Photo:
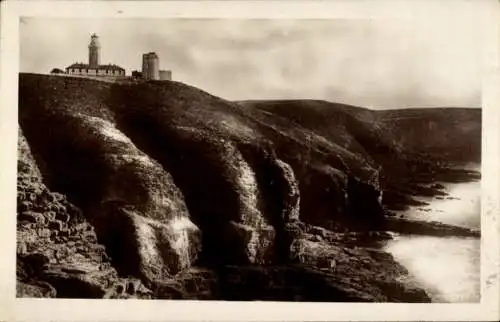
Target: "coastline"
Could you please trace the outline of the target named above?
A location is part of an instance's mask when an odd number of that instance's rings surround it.
[[[418,276],[418,284],[432,298],[432,302],[478,302],[479,285],[477,268],[462,252],[477,244],[481,236],[480,225],[480,213],[478,209],[472,208],[474,204],[464,198],[471,198],[470,193],[477,193],[476,189],[481,181],[476,179],[480,175],[476,166],[468,170],[472,171],[471,180],[454,180],[437,182],[430,185],[435,186],[439,185],[439,192],[432,196],[414,196],[412,197],[425,199],[425,206],[414,206],[409,209],[398,214],[392,214],[388,220],[388,229],[394,232],[392,238],[387,240],[383,249],[392,254],[394,259]],[[455,260],[454,270],[448,271],[443,271],[436,261],[437,268],[427,262],[440,260],[444,263]],[[466,256],[476,256],[477,250]],[[458,284],[463,289],[458,290]],[[418,250],[416,254],[412,249]]]

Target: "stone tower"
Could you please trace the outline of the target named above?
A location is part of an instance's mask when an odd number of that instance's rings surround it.
[[[144,79],[151,80],[158,80],[160,79],[159,70],[159,59],[158,55],[154,52],[150,52],[150,53],[143,54],[142,69],[142,74]]]
[[[97,68],[100,64],[100,45],[98,36],[94,33],[91,37],[91,41],[89,45],[89,66],[92,68]]]

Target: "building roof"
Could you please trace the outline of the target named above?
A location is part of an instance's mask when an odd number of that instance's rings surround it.
[[[121,67],[114,64],[100,65],[97,66],[97,69],[96,67],[92,67],[88,64],[80,63],[75,63],[67,67],[66,68],[66,69],[73,68],[88,69],[92,69],[111,70],[116,70],[125,71],[125,69]]]
[[[94,32],[91,37],[91,41],[89,46],[100,47],[100,45],[98,37]]]
[[[147,52],[149,53],[144,53],[143,56],[150,56],[158,58],[158,56],[156,52]]]
[[[58,68],[53,68],[51,71],[51,73],[64,73],[64,71]]]

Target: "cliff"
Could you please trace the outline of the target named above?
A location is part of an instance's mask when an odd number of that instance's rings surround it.
[[[18,273],[18,296],[41,296],[32,289],[42,286],[46,297],[106,297],[363,301],[425,301],[429,298],[420,290],[400,285],[397,278],[406,273],[391,257],[376,250],[354,245],[370,232],[383,230],[386,224],[386,207],[397,207],[410,193],[390,194],[412,178],[412,172],[418,170],[434,180],[440,163],[477,161],[477,150],[457,158],[457,147],[450,147],[447,154],[423,148],[421,143],[410,144],[420,135],[405,136],[407,124],[403,121],[388,123],[395,115],[319,101],[231,102],[178,82],[110,83],[78,78],[21,74],[19,100],[20,143],[18,178],[18,244],[18,248],[19,268],[36,267]],[[458,126],[438,129],[449,136],[473,136],[480,128],[477,110],[460,110],[459,117],[471,118],[466,133]],[[441,111],[429,111],[412,134],[421,130],[430,139],[435,126],[427,126],[426,117],[445,126]],[[450,176],[461,177],[470,175],[447,167]],[[69,250],[81,251],[81,256],[56,254]],[[386,174],[397,168],[396,179]],[[400,117],[415,111],[398,111]],[[420,183],[413,185],[413,192],[422,188]],[[323,291],[314,293],[311,285]]]

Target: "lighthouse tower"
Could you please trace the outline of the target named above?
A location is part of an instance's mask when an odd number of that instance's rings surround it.
[[[100,45],[98,36],[94,33],[91,37],[91,41],[89,45],[89,67],[92,68],[97,68],[100,64]]]
[[[75,75],[79,76],[92,77],[106,78],[111,80],[126,77],[125,69],[117,65],[113,64],[109,64],[101,65],[100,55],[100,51],[101,47],[100,45],[98,36],[96,34],[92,34],[90,43],[88,48],[89,59],[88,64],[78,63],[74,63],[66,68],[66,73],[70,75]]]

